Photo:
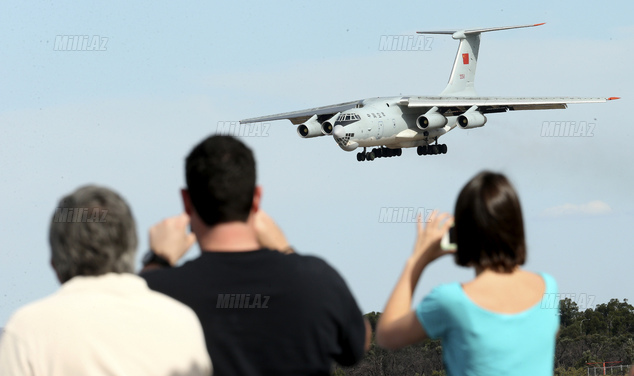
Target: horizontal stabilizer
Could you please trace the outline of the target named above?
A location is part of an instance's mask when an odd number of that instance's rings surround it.
[[[474,29],[456,30],[434,31],[417,31],[418,34],[437,34],[452,35],[457,33],[466,35],[471,34],[494,31],[513,29],[532,27],[543,25],[546,23],[539,23],[535,24],[512,26],[499,27],[485,28]],[[460,38],[454,37],[455,40]]]

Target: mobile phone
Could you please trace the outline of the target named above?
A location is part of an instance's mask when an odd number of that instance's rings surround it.
[[[440,243],[441,249],[442,249],[446,251],[453,251],[457,250],[457,247],[455,233],[455,227],[456,226],[452,225],[447,233],[446,232],[441,240],[441,245]]]

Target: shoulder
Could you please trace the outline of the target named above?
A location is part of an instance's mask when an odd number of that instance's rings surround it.
[[[296,264],[298,268],[300,268],[304,271],[310,272],[321,273],[335,272],[334,268],[331,266],[324,260],[316,256],[295,254],[288,255],[284,255],[282,256],[291,262]]]
[[[439,285],[432,289],[432,290],[426,297],[438,300],[447,302],[459,299],[463,297],[462,288],[459,282],[448,283]]]
[[[456,318],[460,316],[463,311],[464,294],[462,293],[460,284],[457,282],[452,283],[443,284],[436,287],[428,294],[423,299],[416,307],[415,312],[418,319],[430,338],[434,339],[443,335],[452,322],[455,322]]]
[[[5,334],[10,332],[17,333],[27,330],[38,330],[41,324],[43,329],[45,329],[49,322],[48,318],[53,320],[60,308],[64,308],[65,306],[60,300],[58,293],[54,293],[54,294],[36,301],[28,304],[20,308],[12,314],[4,329]]]
[[[16,323],[26,319],[36,317],[48,311],[51,307],[55,305],[56,300],[54,295],[49,296],[30,303],[20,308],[13,313],[10,319],[9,323]]]
[[[180,286],[188,281],[188,278],[199,274],[202,272],[198,266],[199,262],[199,258],[185,262],[183,265],[175,267],[164,267],[143,272],[138,275],[145,280],[147,284],[151,289],[163,292],[165,290],[179,289]]]
[[[542,277],[546,286],[545,289],[547,294],[548,293],[557,293],[558,291],[558,286],[557,282],[555,278],[549,274],[544,272],[538,272],[540,273],[535,273]]]
[[[420,315],[428,314],[441,315],[447,315],[454,311],[459,312],[463,310],[465,299],[465,295],[462,290],[460,283],[456,282],[435,286],[422,300],[416,308],[417,313]]]
[[[307,279],[311,279],[325,283],[332,283],[338,285],[345,285],[345,282],[340,273],[331,265],[326,261],[316,256],[292,254],[290,255],[284,255],[284,257],[288,257],[288,261],[294,264],[297,273]]]
[[[449,311],[460,305],[464,298],[464,294],[462,293],[460,284],[457,282],[439,285],[433,288],[429,294],[427,294],[419,304],[416,310],[418,314],[431,313],[440,313]]]

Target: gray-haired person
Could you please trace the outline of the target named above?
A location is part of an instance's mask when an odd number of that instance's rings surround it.
[[[95,186],[85,186],[61,199],[54,213],[50,227],[49,238],[52,253],[51,264],[63,286],[54,294],[20,309],[10,318],[0,343],[0,375],[171,375],[211,375],[211,363],[207,353],[200,323],[191,309],[167,296],[149,290],[144,280],[133,274],[137,240],[135,223],[130,208],[118,194],[108,189]]]

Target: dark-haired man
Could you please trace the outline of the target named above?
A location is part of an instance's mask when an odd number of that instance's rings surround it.
[[[329,374],[333,360],[343,365],[351,365],[360,360],[363,355],[367,329],[358,306],[344,281],[335,270],[319,258],[262,248],[256,228],[264,226],[259,235],[273,237],[278,230],[270,218],[259,215],[261,189],[256,185],[255,162],[251,151],[237,139],[226,136],[212,136],[199,143],[186,158],[187,189],[182,191],[185,210],[191,219],[191,227],[203,252],[200,257],[177,268],[163,268],[142,274],[151,288],[173,297],[190,306],[197,314],[203,326],[208,349],[217,375],[312,375]],[[184,215],[164,221],[152,229],[154,252],[166,259],[161,263],[173,265],[194,240],[185,233],[189,218]],[[285,238],[279,237],[270,243],[278,248],[286,248]],[[147,259],[156,266],[157,255]]]
[[[59,203],[50,225],[49,240],[52,253],[51,263],[62,286],[55,294],[24,307],[14,314],[5,328],[0,345],[0,375],[64,376],[73,375],[129,375],[200,376],[211,374],[211,366],[200,323],[192,310],[174,299],[150,290],[144,280],[133,273],[137,241],[136,228],[130,208],[120,196],[110,189],[94,186],[85,186],[66,196]]]

